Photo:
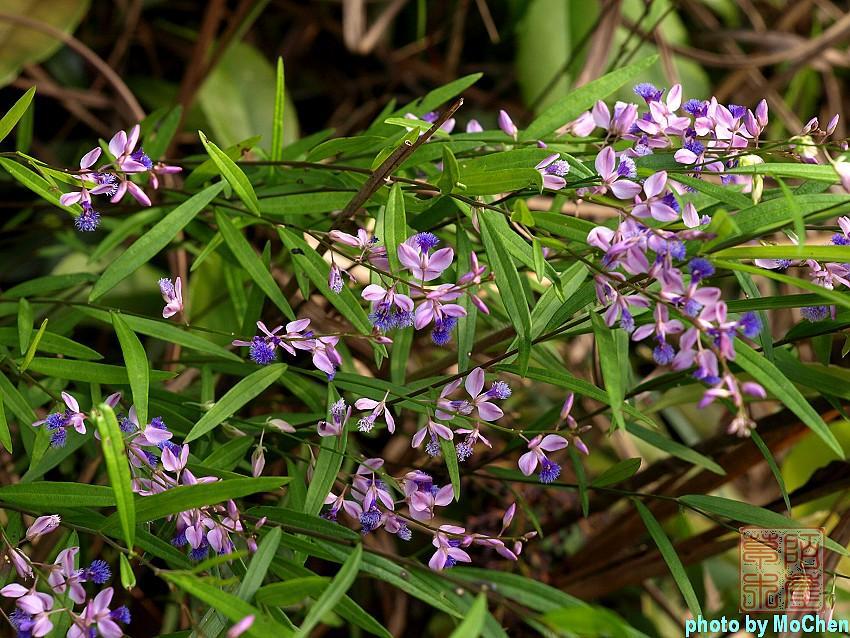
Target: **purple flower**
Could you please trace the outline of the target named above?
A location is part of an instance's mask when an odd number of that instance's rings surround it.
[[[595,168],[602,180],[602,185],[586,190],[594,194],[604,194],[610,189],[617,199],[628,200],[634,198],[641,190],[641,186],[630,180],[637,176],[634,162],[629,158],[622,158],[617,166],[616,154],[613,147],[607,146],[600,151],[595,160]]]
[[[415,433],[412,439],[411,447],[418,448],[424,440],[426,435],[429,435],[429,442],[426,448],[426,452],[431,456],[438,456],[440,453],[440,447],[438,439],[452,440],[454,433],[449,427],[429,419],[426,425]]]
[[[550,483],[557,479],[560,474],[560,467],[549,459],[544,452],[551,452],[563,449],[568,446],[568,441],[564,437],[554,434],[544,435],[538,435],[528,442],[529,451],[525,453],[519,458],[518,465],[521,472],[527,476],[533,473],[540,464],[541,469],[539,478],[542,483]]]
[[[181,277],[177,277],[173,283],[168,278],[161,278],[158,282],[162,297],[166,304],[162,312],[163,318],[169,318],[184,310],[183,302],[182,285]]]
[[[329,273],[328,286],[334,293],[338,294],[342,291],[344,284],[339,267],[335,264],[333,264],[330,269]]]
[[[714,274],[715,270],[711,262],[704,258],[694,258],[688,263],[688,268],[694,281],[700,281],[705,278],[710,277]]]
[[[98,228],[100,221],[100,215],[97,211],[93,209],[90,202],[86,201],[81,203],[82,211],[79,216],[77,216],[74,223],[77,229],[82,232],[93,232]]]
[[[543,178],[543,187],[553,190],[560,190],[566,186],[566,181],[563,177],[569,172],[570,166],[566,161],[557,159],[561,156],[556,153],[549,156],[537,164],[535,167]]]
[[[136,125],[130,130],[130,134],[122,130],[117,132],[110,141],[108,146],[111,154],[116,158],[116,163],[120,170],[126,173],[146,172],[151,168],[150,161],[144,153],[134,158],[134,151],[140,135],[140,126]],[[147,165],[143,160],[147,159]]]
[[[120,638],[125,634],[112,616],[112,611],[109,607],[114,593],[113,587],[107,587],[97,594],[94,599],[89,601],[81,615],[74,619],[74,623],[68,632],[67,638],[87,638],[98,634],[103,638]],[[96,629],[96,633],[92,632]]]
[[[518,129],[506,111],[500,109],[498,116],[498,126],[504,133],[516,140],[518,133]]]
[[[637,119],[637,105],[633,104],[629,104],[619,101],[615,103],[613,118],[607,105],[602,100],[598,100],[591,110],[591,115],[596,126],[598,126],[608,131],[609,135],[620,137],[629,132]]]
[[[664,92],[664,89],[659,89],[650,83],[640,83],[633,88],[634,93],[643,98],[648,104],[651,102],[660,100]]]
[[[27,541],[32,541],[37,538],[53,531],[58,527],[61,521],[61,517],[58,515],[45,515],[37,518],[29,528],[27,529],[26,536]]]
[[[480,123],[475,119],[471,119],[467,124],[465,130],[466,133],[479,133],[484,131],[484,130]]]
[[[330,422],[325,420],[319,421],[317,427],[320,437],[339,436],[343,431],[352,411],[351,407],[347,405],[343,399],[340,399],[331,406],[331,418]]]
[[[430,248],[423,248],[423,246],[433,246],[433,241],[429,238],[423,241],[418,234],[398,246],[398,257],[402,265],[409,270],[418,279],[422,281],[430,281],[440,276],[452,263],[454,256],[453,250],[449,247],[438,250],[430,254]]]
[[[380,402],[367,398],[358,399],[355,403],[355,407],[359,410],[372,410],[369,414],[360,419],[358,423],[359,430],[362,432],[369,432],[374,426],[375,421],[383,414],[386,422],[389,433],[393,434],[395,430],[395,422],[393,417],[386,405],[389,392],[388,391]]]
[[[462,541],[450,538],[448,534],[457,535],[461,535],[465,534],[465,529],[461,527],[450,525],[442,525],[435,534],[432,543],[437,549],[429,561],[429,567],[435,571],[439,571],[453,566],[458,562],[471,562],[471,558],[466,551],[460,548]]]
[[[409,296],[395,292],[395,285],[387,290],[377,284],[370,284],[362,291],[361,296],[365,299],[373,303],[372,312],[368,317],[375,327],[384,332],[397,328],[403,328],[413,324],[413,318],[414,302]]]
[[[644,218],[651,217],[662,222],[670,222],[679,219],[679,214],[669,203],[666,191],[667,175],[666,171],[660,171],[647,178],[642,187],[645,197],[642,201],[636,196],[636,204],[632,211],[632,215],[638,218]]]
[[[254,622],[255,616],[252,614],[245,617],[231,627],[226,634],[226,638],[237,638],[250,629]]]
[[[413,326],[418,330],[423,328],[432,322],[439,328],[444,328],[449,335],[454,326],[454,320],[467,314],[463,306],[455,303],[450,303],[462,295],[454,284],[443,284],[434,289],[427,292],[425,298],[415,310]]]

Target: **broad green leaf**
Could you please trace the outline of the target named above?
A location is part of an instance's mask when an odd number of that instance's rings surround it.
[[[168,245],[185,226],[218,195],[223,187],[223,183],[216,183],[191,197],[179,205],[128,248],[114,261],[106,269],[93,287],[89,297],[89,301],[95,301],[135,271]]]
[[[5,138],[23,116],[27,110],[36,92],[36,87],[34,86],[26,91],[5,114],[0,121],[0,142]]]
[[[231,594],[225,592],[217,585],[211,584],[206,580],[185,572],[175,572],[163,571],[160,576],[207,605],[214,608],[234,623],[238,622],[248,616],[254,615],[254,622],[244,635],[248,637],[261,638],[287,638],[293,635],[292,631],[252,605]]]
[[[607,469],[594,479],[591,484],[595,487],[600,487],[607,486],[619,483],[635,474],[639,470],[641,463],[641,458],[630,458],[619,462]]]
[[[295,215],[299,216],[320,213],[325,213],[341,209],[351,200],[353,194],[349,192],[339,192],[332,191],[328,192],[297,193],[260,198],[260,210],[264,217],[285,220],[286,216]]]
[[[197,131],[203,145],[223,176],[249,211],[258,216],[260,215],[258,198],[249,179],[238,165],[216,145],[208,140],[202,131]]]
[[[100,404],[95,415],[95,420],[101,441],[101,446],[109,479],[114,493],[117,506],[117,512],[128,549],[132,551],[135,543],[135,536],[136,514],[132,486],[132,478],[122,433],[113,410],[108,404]]]
[[[463,620],[455,629],[452,633],[449,638],[476,638],[481,635],[484,625],[487,613],[487,598],[485,594],[481,593],[476,597],[475,601]]]
[[[757,237],[770,231],[779,229],[791,223],[793,219],[789,214],[787,202],[782,197],[765,201],[740,211],[733,218],[739,230],[739,235],[725,242],[738,244],[745,239]],[[817,193],[817,194],[795,195],[795,200],[804,219],[808,219],[818,213],[829,212],[832,217],[850,210],[850,201],[845,194]]]
[[[35,357],[28,368],[33,372],[37,372],[46,376],[105,385],[129,385],[129,377],[127,371],[124,367],[87,361],[74,361],[66,359]],[[174,377],[176,373],[157,370],[150,370],[150,381],[163,381]]]
[[[634,423],[628,423],[625,428],[629,433],[651,445],[676,457],[703,468],[721,476],[726,474],[725,470],[713,460],[690,447],[668,438],[655,431]]]
[[[459,502],[461,489],[461,480],[456,449],[452,441],[440,438],[439,440],[442,453],[453,488],[454,500]]]
[[[841,445],[822,418],[793,384],[782,373],[776,366],[741,340],[737,338],[735,344],[736,357],[735,362],[789,409],[833,450],[838,454],[840,458],[845,458]]]
[[[588,605],[587,607],[573,607],[548,611],[540,619],[547,625],[555,630],[558,635],[579,636],[583,638],[625,638],[632,636],[646,638],[646,635],[633,628],[615,613],[605,607]],[[543,627],[541,633],[545,634],[547,627]]]
[[[731,168],[725,171],[730,174],[759,175],[767,175],[782,178],[795,178],[810,181],[819,181],[831,183],[838,183],[839,177],[832,165],[809,164],[797,162],[787,163],[771,162]]]
[[[114,507],[116,503],[115,493],[112,488],[106,486],[92,485],[68,482],[54,482],[42,481],[40,482],[14,484],[0,487],[0,502],[5,502],[29,508],[44,509],[60,509],[90,507]]]
[[[734,209],[746,209],[753,205],[751,198],[728,187],[716,184],[703,179],[699,179],[686,175],[678,173],[670,173],[669,176],[671,180],[678,182],[714,199],[729,206]],[[646,168],[647,176],[655,171]],[[639,170],[639,174],[643,172]]]
[[[591,323],[592,324],[599,356],[599,360],[609,404],[611,407],[613,422],[616,428],[625,428],[625,423],[623,416],[623,405],[625,393],[625,381],[622,377],[619,354],[613,329],[606,324],[602,316],[596,313],[590,313]]]
[[[707,513],[714,514],[740,522],[765,528],[802,528],[807,526],[776,512],[757,506],[723,497],[708,495],[685,495],[677,498],[681,503]],[[850,556],[850,552],[830,538],[825,537],[825,548],[846,556]]]
[[[399,183],[395,182],[391,188],[383,218],[383,232],[382,237],[392,272],[399,276],[402,272],[402,267],[398,257],[398,246],[406,241],[408,234],[404,199]]]
[[[359,331],[364,334],[371,334],[372,326],[365,312],[352,292],[347,286],[338,294],[332,291],[328,285],[328,276],[331,268],[326,261],[297,234],[287,228],[277,227],[280,238],[291,254],[296,267],[302,269],[307,275],[315,288],[320,291],[337,310]]]
[[[451,149],[448,145],[443,145],[442,150],[443,169],[438,180],[437,184],[442,194],[448,194],[454,191],[457,185],[459,178],[460,170],[457,159]]]
[[[618,69],[602,77],[592,81],[572,91],[546,109],[530,124],[526,130],[520,132],[519,139],[526,142],[545,137],[560,127],[577,118],[581,113],[590,109],[596,101],[604,99],[625,84],[639,77],[643,71],[655,63],[657,56],[652,56]]]
[[[133,398],[133,402],[139,422],[143,427],[148,421],[148,397],[150,382],[150,367],[147,360],[145,349],[135,333],[131,330],[120,314],[112,312],[112,322],[121,347]]]
[[[271,364],[257,370],[241,380],[234,386],[203,415],[190,431],[183,442],[188,443],[206,434],[228,418],[280,378],[287,368],[286,364]]]
[[[226,244],[238,261],[255,283],[291,321],[295,321],[295,316],[290,305],[284,296],[278,285],[253,248],[238,229],[233,224],[222,210],[217,209],[215,213],[216,222]]]
[[[272,137],[271,146],[270,157],[272,161],[276,162],[282,159],[284,144],[284,124],[285,102],[285,79],[283,58],[278,57],[276,68],[275,97],[274,105]]]
[[[3,398],[0,394],[0,442],[9,454],[13,454],[13,448],[10,431],[6,417]]]
[[[694,617],[701,617],[701,608],[695,592],[675,549],[656,518],[646,506],[635,497],[632,501],[650,535],[656,544],[670,571],[676,584],[683,596],[689,610]]]
[[[296,635],[297,638],[306,638],[327,613],[331,612],[349,589],[357,576],[363,556],[363,545],[358,543],[335,576],[330,584],[313,606],[309,610]]]
[[[332,488],[337,475],[341,467],[347,444],[347,437],[344,432],[340,437],[321,437],[320,446],[312,479],[309,484],[304,507],[305,514],[316,514],[320,511],[325,499]]]

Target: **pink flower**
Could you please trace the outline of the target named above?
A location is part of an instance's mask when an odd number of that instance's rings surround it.
[[[440,276],[452,263],[454,256],[453,249],[448,247],[438,250],[431,254],[429,249],[423,249],[421,241],[417,243],[418,234],[398,246],[398,257],[403,266],[409,270],[418,279],[422,281],[430,281]]]
[[[364,398],[358,399],[355,403],[355,407],[359,410],[371,410],[370,414],[360,419],[358,423],[359,430],[362,432],[367,432],[371,431],[377,418],[383,414],[386,422],[389,433],[393,434],[395,430],[395,423],[394,418],[386,406],[386,402],[389,393],[388,390],[384,397],[380,402],[369,398]]]
[[[504,133],[516,140],[518,133],[518,129],[506,111],[500,109],[498,116],[498,126]]]
[[[616,198],[626,200],[631,199],[637,195],[641,189],[640,185],[631,180],[637,176],[634,161],[626,157],[621,158],[618,165],[615,152],[612,146],[607,146],[600,151],[595,160],[595,167],[597,172],[602,179],[602,185],[588,190],[595,194],[604,194],[610,189]]]
[[[418,448],[425,438],[426,434],[430,437],[429,442],[426,447],[426,452],[431,456],[438,456],[440,453],[440,445],[438,439],[452,440],[453,436],[452,430],[446,426],[429,419],[426,426],[417,431],[412,438],[411,447]]]
[[[60,552],[50,570],[48,577],[48,583],[55,593],[62,595],[67,591],[71,600],[78,604],[84,603],[86,597],[86,593],[80,581],[80,572],[76,569],[75,560],[80,547],[71,547]]]
[[[116,188],[114,175],[96,173],[90,169],[97,161],[101,154],[101,149],[97,146],[82,157],[79,164],[81,170],[77,176],[82,183],[80,191],[65,193],[58,199],[63,206],[69,206],[79,202],[90,203],[92,194],[112,194]],[[94,185],[90,190],[87,185],[92,179]]]
[[[644,199],[635,198],[635,206],[632,211],[632,215],[638,218],[651,217],[659,221],[666,222],[674,221],[679,218],[679,214],[670,204],[676,202],[672,195],[668,196],[666,191],[667,175],[666,171],[660,171],[647,178],[643,185]]]
[[[429,561],[429,567],[435,571],[439,571],[453,566],[458,562],[471,562],[471,558],[466,551],[460,548],[462,541],[457,539],[450,538],[448,534],[457,535],[465,534],[465,529],[461,527],[450,525],[442,525],[435,534],[432,543],[437,550]]]
[[[253,614],[247,616],[232,626],[228,631],[225,638],[237,638],[246,632],[253,625],[255,618]]]
[[[184,310],[182,288],[182,281],[180,277],[177,277],[172,285],[171,279],[163,278],[158,281],[162,296],[166,304],[162,312],[163,318],[169,318]]]
[[[419,521],[428,521],[435,517],[435,507],[449,505],[453,499],[453,486],[449,484],[435,491],[430,490],[415,490],[409,497],[409,505],[411,517]]]
[[[44,516],[38,517],[28,529],[26,533],[26,539],[30,542],[39,537],[55,530],[59,525],[61,521],[61,517],[58,515],[48,515]]]
[[[112,611],[109,607],[114,593],[113,587],[107,587],[97,594],[94,599],[90,600],[81,615],[74,619],[74,623],[67,633],[67,638],[88,638],[91,629],[96,628],[99,635],[103,638],[120,638],[125,634],[112,617]]]

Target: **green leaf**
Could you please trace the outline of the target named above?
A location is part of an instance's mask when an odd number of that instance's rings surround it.
[[[354,550],[346,560],[330,584],[313,606],[309,610],[301,626],[296,634],[296,638],[306,638],[316,626],[338,603],[346,593],[353,583],[358,573],[363,555],[363,544],[357,544]]]
[[[626,430],[631,434],[651,445],[676,457],[703,468],[722,476],[726,474],[725,470],[713,460],[689,447],[666,437],[655,431],[634,423],[627,423]]]
[[[290,531],[334,538],[347,542],[355,541],[361,538],[359,534],[345,527],[315,515],[311,515],[291,509],[280,507],[261,506],[249,509],[252,516],[267,518],[269,522],[279,524]]]
[[[173,210],[128,248],[114,261],[105,270],[94,286],[90,294],[89,301],[95,301],[147,262],[161,250],[202,210],[217,196],[223,187],[223,183],[217,183],[192,196]]]
[[[602,487],[612,485],[620,482],[634,475],[639,470],[641,463],[641,458],[630,458],[619,462],[607,469],[594,479],[591,484],[595,487]]]
[[[273,364],[263,367],[242,379],[206,412],[190,431],[184,440],[186,444],[209,432],[261,393],[281,377],[287,368],[286,364]]]
[[[275,557],[281,540],[281,532],[279,528],[273,528],[264,536],[252,558],[247,571],[241,582],[236,596],[244,600],[251,600],[262,584],[271,563]]]
[[[449,638],[476,638],[481,635],[484,625],[487,613],[487,596],[481,592],[476,598],[472,606],[467,613],[464,619],[455,629],[452,633]]]
[[[650,535],[653,539],[670,570],[676,584],[683,596],[689,610],[694,617],[702,616],[700,605],[695,592],[675,549],[659,523],[649,509],[637,499],[633,498],[633,503]]]
[[[545,257],[543,253],[542,246],[538,239],[534,237],[532,246],[532,250],[534,265],[534,270],[538,282],[542,282],[544,277]]]
[[[386,250],[392,273],[398,275],[402,273],[402,267],[398,257],[398,246],[406,241],[408,234],[404,199],[399,183],[395,182],[391,188],[383,218],[383,233],[382,237]]]
[[[127,590],[133,589],[136,585],[136,578],[128,559],[125,554],[121,553],[119,556],[119,564],[120,580],[123,588]]]
[[[764,508],[722,497],[710,495],[685,495],[677,498],[680,502],[686,505],[708,513],[714,514],[740,522],[765,528],[803,528],[807,526],[776,512]],[[825,537],[825,547],[845,556],[850,556],[850,552],[830,538]]]
[[[182,117],[182,106],[178,104],[169,110],[153,124],[155,128],[144,133],[144,148],[149,157],[159,159],[163,157],[176,133]],[[143,124],[143,132],[145,128]]]
[[[733,217],[739,230],[739,235],[726,241],[740,244],[742,240],[763,235],[769,231],[776,230],[785,226],[792,222],[792,218],[789,214],[788,205],[783,197],[765,201],[740,211]],[[802,216],[806,219],[818,213],[829,212],[832,218],[850,209],[850,201],[845,194],[822,193],[818,194],[795,195],[795,200]]]
[[[67,482],[58,482],[40,481],[42,482],[14,484],[0,487],[0,501],[35,509],[60,509],[90,507],[114,507],[116,503],[115,493],[111,487]]]
[[[232,187],[234,191],[250,212],[258,216],[260,215],[259,204],[256,194],[248,178],[238,165],[216,145],[208,140],[202,131],[198,131],[202,144],[222,175]]]
[[[341,209],[351,200],[352,192],[341,192],[331,191],[329,192],[297,193],[261,198],[260,203],[260,209],[263,216],[285,221],[287,216],[296,215],[300,216],[321,213],[325,213]]]
[[[5,412],[3,396],[0,394],[0,442],[9,454],[13,454],[13,447],[9,428]]]
[[[568,454],[573,465],[578,485],[578,489],[582,511],[582,515],[587,518],[589,514],[589,502],[588,483],[586,473],[580,455],[574,445],[568,448]]]
[[[516,331],[520,344],[520,352],[530,349],[531,316],[524,293],[520,276],[500,232],[491,222],[492,216],[496,214],[491,211],[481,211],[480,217],[483,242],[492,267],[495,272],[497,285],[509,317]],[[521,371],[527,365],[527,357],[521,357],[520,366]]]
[[[150,369],[145,350],[141,342],[120,315],[112,312],[112,323],[119,341],[128,375],[136,413],[140,424],[148,424],[148,397],[150,381]]]
[[[213,608],[230,620],[235,623],[251,615],[255,617],[253,623],[244,635],[249,637],[260,638],[287,638],[293,635],[292,631],[252,605],[231,594],[222,591],[220,586],[209,584],[206,580],[185,572],[176,572],[162,571],[161,577]]]
[[[259,477],[255,478],[236,478],[192,485],[182,485],[154,495],[136,498],[136,518],[141,522],[152,521],[190,509],[221,503],[233,499],[241,498],[256,493],[273,492],[290,481],[289,477]]]
[[[181,325],[168,322],[160,319],[156,320],[122,313],[122,318],[129,328],[135,332],[160,340],[167,344],[173,343],[195,351],[236,362],[242,362],[241,358],[234,353],[190,331]],[[106,323],[111,323],[111,317],[109,312],[87,307],[79,309],[81,313]]]
[[[221,210],[216,210],[215,214],[216,222],[226,244],[240,264],[260,288],[291,321],[295,320],[294,312],[272,276],[252,247],[242,234]]]
[[[32,86],[15,103],[0,120],[0,142],[5,138],[23,116],[27,110],[36,92],[36,87]]]
[[[458,185],[460,170],[457,159],[449,146],[445,143],[442,147],[443,170],[437,182],[437,184],[440,189],[441,193],[446,194],[452,193]]]
[[[278,56],[276,68],[275,99],[274,103],[273,128],[270,157],[272,161],[277,162],[282,159],[284,144],[284,123],[285,101],[285,87],[284,64],[282,58]]]
[[[49,275],[35,278],[14,286],[4,291],[1,295],[6,298],[41,295],[57,291],[64,291],[81,284],[93,282],[97,279],[97,275],[90,273],[70,273],[61,275]]]
[[[132,551],[135,541],[136,514],[132,486],[132,478],[122,433],[113,410],[110,406],[104,403],[99,405],[95,417],[96,424],[101,440],[101,445],[109,479],[114,493],[117,506],[117,512],[122,528],[127,547]]]
[[[348,437],[344,433],[339,437],[321,437],[320,446],[312,479],[309,485],[305,501],[304,512],[308,514],[316,514],[320,511],[325,499],[332,488],[343,461]]]
[[[345,286],[339,294],[332,291],[328,285],[328,278],[330,267],[325,260],[298,235],[286,228],[278,227],[278,231],[280,238],[291,254],[296,267],[302,269],[316,288],[345,318],[349,320],[356,329],[364,334],[371,334],[372,326],[365,312],[351,290]]]
[[[520,132],[519,140],[526,142],[544,137],[565,124],[577,118],[581,113],[590,109],[597,100],[602,100],[630,81],[640,76],[643,71],[655,63],[657,56],[651,56],[635,63],[618,69],[602,77],[588,83],[572,91],[546,109],[530,124],[526,130]]]
[[[813,245],[809,244],[803,245],[788,244],[784,245],[744,246],[737,246],[717,251],[714,256],[721,259],[753,259],[762,258],[801,259],[810,259],[837,262],[843,262],[850,261],[850,246],[826,245]]]
[[[821,417],[794,385],[782,373],[776,366],[741,340],[736,338],[735,345],[736,357],[735,362],[789,409],[830,447],[840,458],[844,458],[843,449],[835,436]]]
[[[599,354],[599,360],[609,404],[611,408],[614,425],[618,428],[625,428],[625,422],[623,416],[623,405],[625,393],[625,386],[621,370],[621,363],[613,329],[606,325],[605,321],[601,315],[596,313],[590,313],[591,321]]]
[[[676,173],[669,174],[671,180],[678,182],[731,207],[738,210],[748,208],[753,205],[752,200],[748,197],[726,186],[718,185],[703,179],[698,179],[687,175]],[[656,171],[645,169],[648,175]]]
[[[542,175],[536,170],[532,168],[514,168],[475,173],[461,173],[457,189],[459,193],[470,196],[491,195],[517,191],[532,187],[538,190],[542,188]]]
[[[778,466],[774,457],[769,448],[758,433],[757,429],[753,429],[750,433],[750,437],[764,457],[780,489],[789,516],[791,512],[791,505],[790,500],[782,473]]]
[[[439,440],[443,458],[444,458],[453,488],[454,500],[459,502],[461,489],[461,481],[456,450],[454,443],[450,440],[440,438]]]
[[[29,346],[22,362],[20,365],[19,369],[22,373],[28,368],[32,361],[45,333],[48,323],[48,318],[45,318],[42,322],[39,328]]]
[[[51,377],[107,385],[130,385],[129,377],[127,371],[124,367],[87,361],[74,361],[66,359],[35,357],[28,368],[32,371]],[[157,370],[150,370],[150,377],[151,381],[163,381],[174,377],[176,373]]]
[[[69,213],[77,215],[81,212],[79,205],[75,205],[67,207],[60,204],[59,199],[61,193],[58,188],[36,173],[26,168],[16,161],[6,158],[0,157],[0,163],[12,177],[24,186],[58,208]]]

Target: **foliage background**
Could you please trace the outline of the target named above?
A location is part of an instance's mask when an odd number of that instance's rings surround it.
[[[4,146],[28,152],[55,166],[71,166],[96,137],[104,138],[138,120],[141,113],[182,104],[185,116],[166,157],[185,158],[202,153],[196,131],[202,129],[223,148],[258,134],[270,139],[274,100],[274,59],[286,60],[286,142],[330,128],[340,137],[363,130],[393,98],[404,104],[459,76],[482,71],[483,79],[465,93],[464,120],[473,117],[493,129],[497,110],[504,107],[522,124],[577,85],[656,51],[661,57],[644,79],[666,86],[680,80],[687,94],[749,105],[766,96],[775,115],[767,137],[779,138],[802,129],[801,116],[841,114],[837,136],[845,136],[844,93],[850,31],[846,6],[826,0],[785,2],[622,0],[600,2],[467,0],[428,2],[423,0],[303,2],[249,0],[196,2],[41,0],[9,0],[0,10],[0,108],[4,112],[28,86],[39,87],[34,109]],[[647,634],[677,635],[682,609],[675,588],[667,574],[659,555],[647,552],[641,526],[625,525],[622,512],[605,509],[606,497],[591,499],[592,518],[582,520],[576,491],[546,492],[531,485],[520,492],[546,534],[546,542],[530,547],[518,569],[528,576],[617,611]],[[104,250],[93,262],[61,219],[6,178],[1,182],[0,289],[42,275],[101,270],[113,254]],[[669,399],[653,407],[672,439],[710,454],[728,469],[725,476],[702,474],[690,491],[711,491],[761,506],[782,501],[774,479],[760,454],[722,437],[714,438],[722,412],[679,406]],[[729,537],[704,522],[685,516],[671,520],[670,536],[690,539],[683,548],[710,559],[690,568],[700,594],[720,609],[737,595],[737,575]],[[783,412],[764,418],[789,492],[807,483],[815,470],[836,457],[815,437],[802,438]],[[382,583],[357,598],[396,635],[424,630],[429,635],[447,635],[447,620]],[[229,330],[240,321],[222,291],[234,289],[225,263],[213,257],[191,279],[192,322],[212,330]],[[593,417],[598,429],[588,472],[595,475],[622,459],[642,457],[645,471],[626,486],[635,490],[668,470],[655,449],[621,433],[606,438],[607,420]],[[149,577],[136,590],[134,635],[152,635],[185,622],[185,614],[161,580]],[[185,272],[185,254],[177,250],[137,271],[110,294],[109,304],[143,313],[160,302],[155,283],[161,272]],[[117,341],[101,325],[60,307],[50,325],[58,331],[64,318],[78,341],[91,345],[110,363],[122,360]],[[108,81],[78,49],[4,20],[11,13],[50,23],[105,61],[117,74],[117,81]],[[559,394],[526,381],[513,397],[514,420],[537,418],[559,403]],[[595,378],[593,340],[586,334],[555,350],[566,368],[580,377]],[[86,482],[102,476],[94,448],[64,461],[55,474]],[[798,506],[794,514],[832,522],[847,509],[841,490],[826,499]],[[254,405],[255,411],[304,412],[304,394],[282,392]],[[433,352],[413,352],[409,368],[412,380],[446,366]],[[151,340],[147,355],[154,368],[172,369],[180,349]],[[815,477],[817,484],[844,485],[848,469],[839,462]],[[794,309],[772,311],[774,335],[783,335],[798,319]],[[0,483],[18,482],[23,469],[4,450]],[[18,304],[0,299],[0,324],[13,326]],[[351,353],[367,373],[378,374],[369,350]],[[642,377],[653,368],[638,349],[632,374]],[[850,422],[832,427],[847,452],[850,448]],[[481,494],[473,511],[496,511],[496,505]],[[500,352],[498,339],[475,352],[481,358]],[[275,458],[269,474],[286,474],[286,461]],[[122,99],[117,83],[138,99],[138,106]],[[209,387],[185,386],[201,402]],[[622,555],[619,563],[600,569],[609,553]],[[507,614],[503,621],[521,636],[517,618]],[[135,208],[117,207],[112,224]],[[392,440],[383,454],[402,456]],[[45,232],[58,233],[59,243],[45,243]],[[259,248],[267,238],[259,231],[252,239]],[[576,480],[565,467],[564,481]],[[344,627],[327,635],[347,635]],[[312,307],[318,317],[327,309]]]

